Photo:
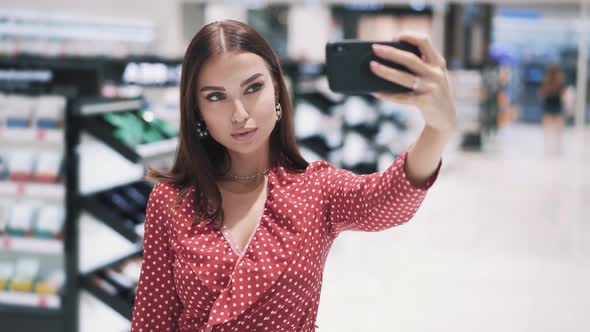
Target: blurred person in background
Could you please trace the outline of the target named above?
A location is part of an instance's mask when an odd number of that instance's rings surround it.
[[[498,128],[504,127],[515,120],[517,116],[516,108],[513,103],[513,99],[510,92],[509,87],[511,79],[511,71],[509,67],[505,65],[501,65],[499,68],[499,72],[498,76],[499,84],[498,90],[496,96],[496,100],[498,107],[498,113],[497,124]]]
[[[543,120],[544,133],[545,153],[549,155],[559,154],[561,150],[561,138],[564,125],[564,121],[563,117],[564,109],[563,99],[566,91],[565,78],[564,74],[558,65],[553,65],[546,71],[544,80],[540,91],[544,113]]]

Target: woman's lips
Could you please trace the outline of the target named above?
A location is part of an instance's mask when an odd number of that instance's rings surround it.
[[[235,139],[239,141],[248,141],[252,139],[255,135],[257,132],[257,128],[243,134],[232,134],[231,136]]]

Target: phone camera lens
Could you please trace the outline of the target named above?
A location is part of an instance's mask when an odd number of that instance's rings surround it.
[[[338,45],[336,48],[336,50],[338,53],[342,53],[344,51],[344,47],[342,45]]]

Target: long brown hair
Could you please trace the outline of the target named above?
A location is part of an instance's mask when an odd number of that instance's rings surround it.
[[[552,65],[547,71],[541,88],[541,92],[542,96],[560,95],[564,87],[565,82],[565,78],[563,73],[560,68],[556,65]]]
[[[248,25],[234,20],[225,20],[211,23],[205,26],[194,36],[187,49],[183,60],[180,87],[180,119],[179,142],[172,170],[168,172],[148,168],[146,179],[170,183],[178,190],[176,206],[180,205],[185,196],[194,188],[195,211],[193,225],[199,222],[201,212],[211,219],[212,224],[219,219],[223,222],[222,198],[215,179],[225,160],[229,160],[227,149],[210,136],[200,139],[197,134],[196,125],[202,118],[197,101],[197,77],[204,62],[210,57],[226,52],[250,52],[258,55],[265,60],[274,82],[276,99],[280,102],[282,109],[281,117],[270,136],[270,160],[273,166],[279,165],[291,171],[301,173],[309,164],[301,155],[296,144],[293,122],[293,109],[278,57],[264,37]],[[201,194],[206,198],[203,205]]]

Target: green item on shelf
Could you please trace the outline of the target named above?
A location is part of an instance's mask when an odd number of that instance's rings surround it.
[[[51,232],[38,230],[34,230],[33,232],[33,236],[36,238],[52,239],[54,236],[55,235]]]
[[[115,132],[115,137],[121,140],[126,144],[134,148],[138,145],[143,143],[143,132],[144,128],[143,123],[133,114],[136,112],[128,112],[126,113],[122,113],[120,117],[122,120],[121,124]]]
[[[151,126],[156,128],[168,138],[178,137],[178,130],[172,126],[169,122],[159,119],[155,119],[151,122]]]
[[[9,227],[7,227],[6,230],[6,234],[10,236],[18,236],[20,237],[25,236],[26,232],[24,229],[17,229]]]
[[[135,130],[127,128],[121,128],[116,130],[115,129],[114,136],[125,144],[133,148],[142,143],[142,137],[141,132],[137,132],[137,130]]]
[[[135,148],[140,144],[148,144],[160,141],[169,138],[177,137],[178,133],[177,129],[164,120],[156,119],[150,122],[146,121],[143,117],[143,111],[122,112],[104,114],[103,119],[114,127],[114,136],[130,147]]]
[[[124,113],[107,113],[102,115],[103,119],[110,124],[116,127],[120,127],[125,125]]]
[[[143,138],[143,142],[147,144],[157,142],[163,140],[164,137],[162,135],[157,129],[154,128],[150,128],[145,131],[144,131],[142,136]]]

